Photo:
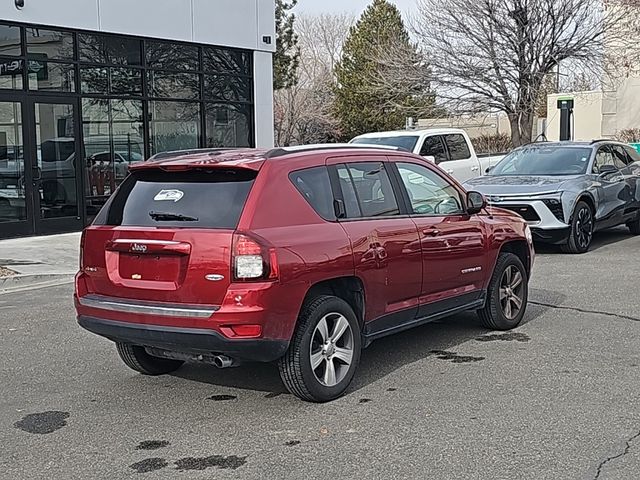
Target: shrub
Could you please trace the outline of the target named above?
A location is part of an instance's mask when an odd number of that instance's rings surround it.
[[[478,155],[487,154],[505,153],[512,149],[511,137],[507,134],[484,134],[471,140]]]
[[[631,128],[629,129],[624,129],[619,132],[617,136],[618,140],[622,142],[629,143],[640,143],[640,128]]]

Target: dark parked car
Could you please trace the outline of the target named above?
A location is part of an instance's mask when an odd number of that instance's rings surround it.
[[[616,142],[599,140],[589,143],[584,142],[536,143],[518,148],[502,160],[488,175],[467,181],[465,187],[485,193],[490,204],[515,211],[523,216],[528,222],[536,239],[547,243],[558,244],[568,253],[583,253],[589,250],[594,232],[602,229],[625,224],[634,235],[640,234],[640,155],[631,146]]]
[[[114,341],[122,360],[134,370],[151,375],[170,373],[187,361],[201,361],[225,368],[243,361],[277,361],[284,384],[294,394],[309,401],[328,401],[342,394],[351,381],[359,361],[361,349],[377,338],[466,310],[476,310],[486,326],[493,329],[511,329],[521,323],[527,305],[528,281],[534,258],[530,230],[521,217],[507,210],[486,211],[482,195],[466,191],[437,167],[415,155],[391,149],[353,146],[312,147],[265,150],[210,150],[164,154],[131,167],[131,173],[83,235],[81,269],[76,278],[75,302],[81,327]]]

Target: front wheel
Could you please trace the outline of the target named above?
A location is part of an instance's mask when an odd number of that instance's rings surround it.
[[[170,373],[178,369],[183,365],[183,361],[155,357],[147,353],[144,347],[122,343],[117,343],[116,345],[119,356],[128,367],[143,374],[154,376]]]
[[[593,212],[590,206],[583,201],[579,201],[576,206],[572,219],[569,238],[567,243],[561,247],[563,252],[567,253],[576,254],[586,253],[589,249],[592,240],[595,225]]]
[[[489,285],[486,303],[483,309],[479,310],[478,314],[484,326],[494,330],[507,330],[515,328],[521,323],[526,310],[528,299],[528,277],[527,272],[520,258],[514,254],[505,252],[500,254]]]
[[[627,223],[627,226],[632,234],[635,235],[640,235],[640,218],[637,219],[631,222]]]
[[[359,362],[361,350],[360,328],[355,314],[350,306],[340,298],[329,296],[319,296],[305,303],[299,316],[298,324],[289,348],[285,355],[279,360],[279,369],[282,380],[288,391],[304,400],[314,402],[326,402],[336,399],[345,392],[352,380]]]

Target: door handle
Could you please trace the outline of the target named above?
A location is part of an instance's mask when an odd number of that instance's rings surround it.
[[[454,171],[453,169],[449,169],[445,171],[447,172],[447,173],[451,175],[453,175]]]
[[[479,167],[475,166],[471,168],[471,171],[478,171],[479,169]]]
[[[437,236],[441,233],[440,232],[437,228],[429,228],[423,230],[423,234],[426,236]]]

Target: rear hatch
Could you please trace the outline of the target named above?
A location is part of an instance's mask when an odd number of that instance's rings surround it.
[[[231,280],[231,256],[233,235],[258,172],[249,169],[220,167],[211,169],[187,169],[179,171],[168,171],[157,168],[135,170],[123,183],[117,192],[104,207],[92,225],[85,232],[82,262],[88,294],[147,301],[192,304],[221,305]]]

